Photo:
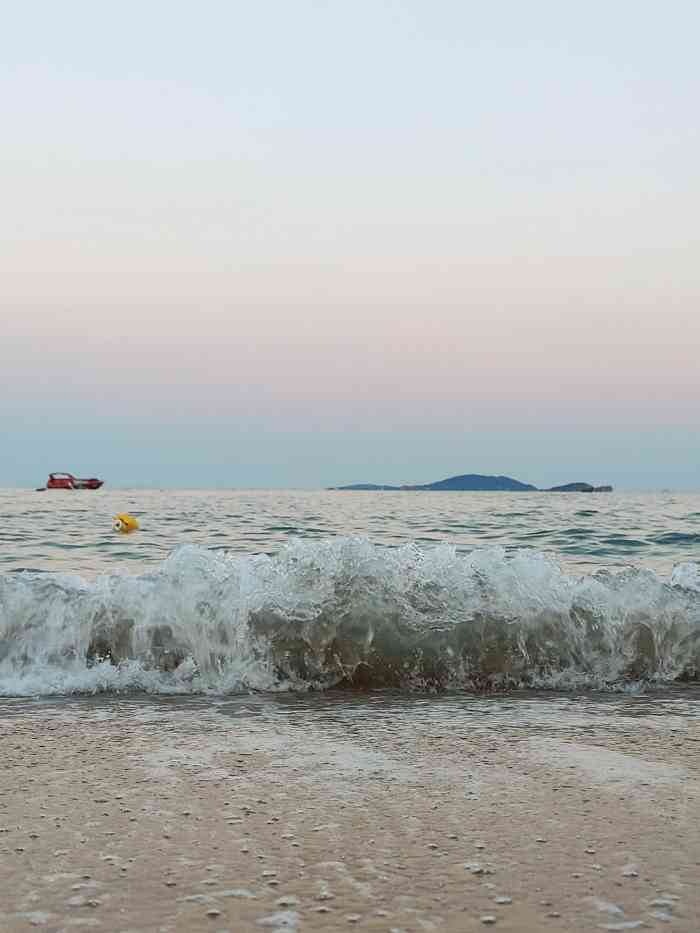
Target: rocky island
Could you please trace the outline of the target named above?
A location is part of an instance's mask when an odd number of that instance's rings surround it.
[[[612,486],[594,486],[588,483],[576,482],[541,490],[536,486],[522,482],[507,476],[495,476],[475,474],[463,474],[426,484],[418,485],[402,485],[398,486],[382,484],[360,483],[328,488],[337,491],[496,491],[533,492],[537,491],[554,492],[612,492]]]
[[[560,486],[552,487],[543,491],[554,492],[613,492],[613,487],[609,485],[605,485],[596,487],[586,483],[580,482],[576,482]]]

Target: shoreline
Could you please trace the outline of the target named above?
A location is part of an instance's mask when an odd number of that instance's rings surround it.
[[[5,752],[0,782],[0,926],[6,931],[91,929],[135,933],[262,930],[472,931],[490,927],[521,933],[637,928],[695,932],[700,914],[698,817],[700,813],[700,691],[691,688],[655,698],[587,697],[406,698],[380,695],[201,698],[112,697],[0,702],[0,741]]]

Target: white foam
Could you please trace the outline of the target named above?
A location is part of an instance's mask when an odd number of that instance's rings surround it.
[[[566,575],[552,558],[527,549],[508,557],[501,547],[459,554],[451,547],[386,549],[358,537],[319,542],[294,541],[275,556],[226,556],[194,545],[177,549],[156,571],[139,575],[108,575],[89,581],[74,576],[29,573],[0,575],[0,696],[136,690],[158,693],[292,689],[334,686],[348,679],[367,684],[442,686],[496,680],[563,687],[618,684],[639,678],[667,681],[700,666],[700,573],[696,564],[679,565],[668,582],[648,571],[601,572],[581,579]]]

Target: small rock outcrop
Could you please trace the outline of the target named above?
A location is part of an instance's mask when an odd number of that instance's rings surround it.
[[[612,492],[612,486],[602,486],[596,487],[590,484],[581,482],[576,482],[550,488],[544,491],[553,492]]]

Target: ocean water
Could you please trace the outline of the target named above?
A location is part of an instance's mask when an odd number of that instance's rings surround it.
[[[411,493],[251,491],[35,491],[0,490],[0,696],[21,696],[128,691],[229,694],[244,691],[300,691],[343,687],[486,691],[514,687],[626,690],[696,678],[700,669],[700,494]],[[126,537],[112,531],[112,516],[122,510],[137,515],[142,528]]]

